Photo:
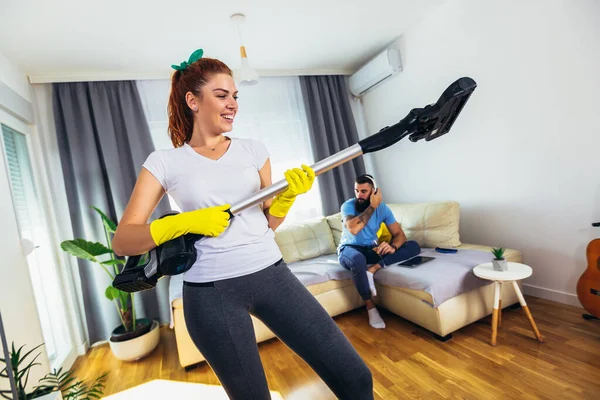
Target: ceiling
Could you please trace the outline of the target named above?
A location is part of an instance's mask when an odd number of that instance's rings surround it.
[[[264,75],[352,73],[365,62],[440,5],[445,0],[320,0],[288,1],[282,0],[224,1],[186,0],[105,0],[92,2],[84,0],[0,0],[0,52],[24,70],[33,82],[86,79],[167,78],[171,72],[170,65],[182,62],[197,48],[203,48],[206,57],[219,58],[235,69],[239,64],[239,38],[237,26],[229,20],[230,15],[237,12],[246,14],[246,21],[241,27],[242,38],[247,50],[250,65]]]

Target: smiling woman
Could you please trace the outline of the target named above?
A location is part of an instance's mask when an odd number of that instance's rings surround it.
[[[224,133],[230,132],[238,109],[237,88],[230,69],[218,60],[200,59],[173,73],[169,102],[169,132],[174,148],[153,151],[146,159],[113,240],[113,249],[120,255],[137,255],[187,234],[204,236],[194,243],[199,256],[183,276],[183,308],[187,329],[193,342],[216,374],[230,398],[269,397],[268,385],[258,352],[250,313],[270,326],[277,336],[309,364],[339,398],[373,399],[372,374],[362,359],[322,306],[289,269],[275,240],[274,232],[287,216],[297,198],[311,191],[316,173],[304,163],[285,172],[287,187],[273,199],[232,214],[231,204],[272,184],[270,152],[262,141],[252,138],[225,137]],[[148,222],[151,213],[165,193],[169,193],[183,212]]]
[[[222,141],[222,133],[231,131],[234,117],[237,110],[237,90],[232,78],[232,72],[225,64],[218,60],[208,58],[197,62],[202,55],[202,51],[198,49],[190,58],[191,63],[183,62],[184,70],[179,66],[173,66],[176,70],[173,76],[168,106],[169,120],[169,133],[174,147],[180,147],[194,138],[194,143],[190,146],[211,147]]]

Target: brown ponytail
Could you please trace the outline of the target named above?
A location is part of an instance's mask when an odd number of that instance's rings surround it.
[[[186,93],[191,92],[197,96],[201,96],[201,89],[213,75],[221,73],[227,74],[233,76],[231,69],[225,64],[219,60],[208,58],[202,58],[191,64],[183,71],[176,70],[172,76],[171,91],[168,103],[168,109],[169,125],[168,129],[170,137],[174,147],[180,147],[191,139],[193,128],[193,114],[186,101]]]

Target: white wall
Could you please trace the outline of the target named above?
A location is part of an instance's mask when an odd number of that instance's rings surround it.
[[[576,282],[586,267],[585,249],[588,242],[600,234],[589,225],[600,218],[600,130],[599,126],[600,94],[600,2],[589,0],[553,0],[506,1],[450,0],[400,39],[404,71],[364,97],[369,132],[374,132],[401,119],[412,107],[421,107],[436,101],[446,86],[461,76],[471,76],[479,85],[450,133],[436,141],[412,143],[406,140],[377,154],[374,160],[385,201],[410,202],[456,200],[461,203],[461,238],[463,242],[511,247],[522,251],[525,263],[534,267],[534,275],[526,281],[528,293],[576,305]]]
[[[21,247],[16,218],[13,210],[13,206],[7,174],[4,152],[0,150],[0,219],[2,226],[0,233],[0,253],[2,257],[0,264],[0,307],[9,345],[13,340],[16,346],[25,345],[29,350],[44,341],[42,334],[27,263]],[[31,93],[24,73],[15,73],[19,70],[0,54],[0,81],[27,99],[31,100]],[[42,356],[37,360],[43,364],[34,368],[30,376],[30,385],[37,383],[37,380],[50,370],[48,360],[42,346]],[[19,120],[0,109],[0,122],[8,125],[17,130],[24,131],[31,128]],[[6,388],[6,383],[4,379],[0,381],[0,387]]]
[[[363,139],[375,133],[368,130],[367,122],[365,113],[365,109],[360,98],[355,98],[349,91],[348,98],[353,115],[356,124],[359,140]],[[377,176],[374,158],[376,154],[368,153],[362,156],[365,165],[366,173],[372,174],[373,176]],[[346,78],[346,84],[348,84],[348,80]]]
[[[0,52],[0,82],[2,82],[28,101],[32,102],[32,90],[26,75],[22,72],[20,68],[9,60]]]

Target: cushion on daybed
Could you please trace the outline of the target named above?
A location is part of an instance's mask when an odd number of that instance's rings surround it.
[[[284,259],[288,264],[298,261],[310,259],[323,255],[332,254],[336,252],[336,245],[330,228],[325,218],[321,217],[306,221],[300,222],[286,226],[280,226],[275,232],[275,240],[282,253]]]

